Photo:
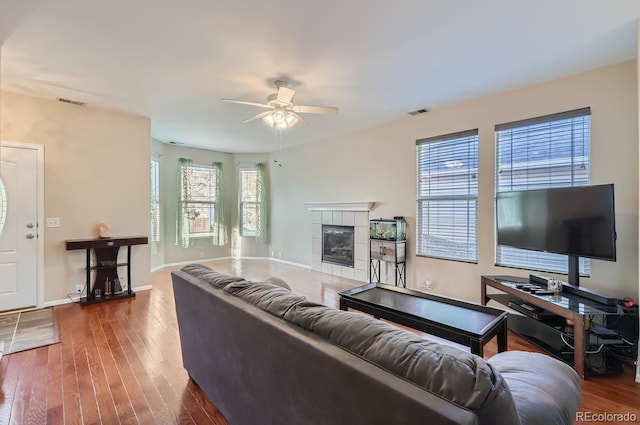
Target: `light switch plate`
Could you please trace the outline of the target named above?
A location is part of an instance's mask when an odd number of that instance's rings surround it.
[[[47,227],[51,228],[52,227],[61,227],[61,223],[60,218],[56,217],[48,217],[47,220]]]

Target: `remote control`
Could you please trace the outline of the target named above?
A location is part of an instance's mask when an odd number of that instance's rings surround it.
[[[545,290],[538,290],[533,292],[535,293],[533,294],[540,295],[553,295],[554,293],[553,291]]]

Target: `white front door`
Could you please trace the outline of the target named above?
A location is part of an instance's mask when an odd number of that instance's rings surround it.
[[[38,159],[36,149],[2,146],[0,153],[1,162],[0,167],[0,311],[37,306],[37,262],[38,244],[37,207]]]

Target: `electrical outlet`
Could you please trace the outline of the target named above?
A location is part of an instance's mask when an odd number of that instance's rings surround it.
[[[433,288],[433,283],[431,279],[426,279],[424,283],[424,289],[428,290],[432,290]]]
[[[199,254],[200,259],[204,259],[204,254],[205,253],[201,252]]]
[[[82,293],[83,289],[84,289],[84,285],[80,284],[76,285],[76,293]]]

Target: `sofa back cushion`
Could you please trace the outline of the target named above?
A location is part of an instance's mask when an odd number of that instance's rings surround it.
[[[235,282],[244,281],[245,279],[241,277],[227,275],[222,273],[217,272],[206,266],[201,264],[190,264],[183,267],[181,270],[193,276],[201,279],[217,288],[221,289],[230,284]]]
[[[291,293],[290,289],[275,284],[267,282],[254,282],[242,281],[230,284],[225,287],[224,291],[234,295],[253,305],[274,315],[280,318],[284,316],[287,311],[295,305],[306,300],[305,298]]]
[[[501,376],[485,361],[480,357],[453,347],[426,340],[386,323],[358,313],[353,313],[332,309],[325,306],[309,302],[301,302],[292,306],[284,315],[284,319],[323,337],[345,349],[413,383],[454,403],[474,411],[482,423],[512,425],[521,423],[509,390]]]

